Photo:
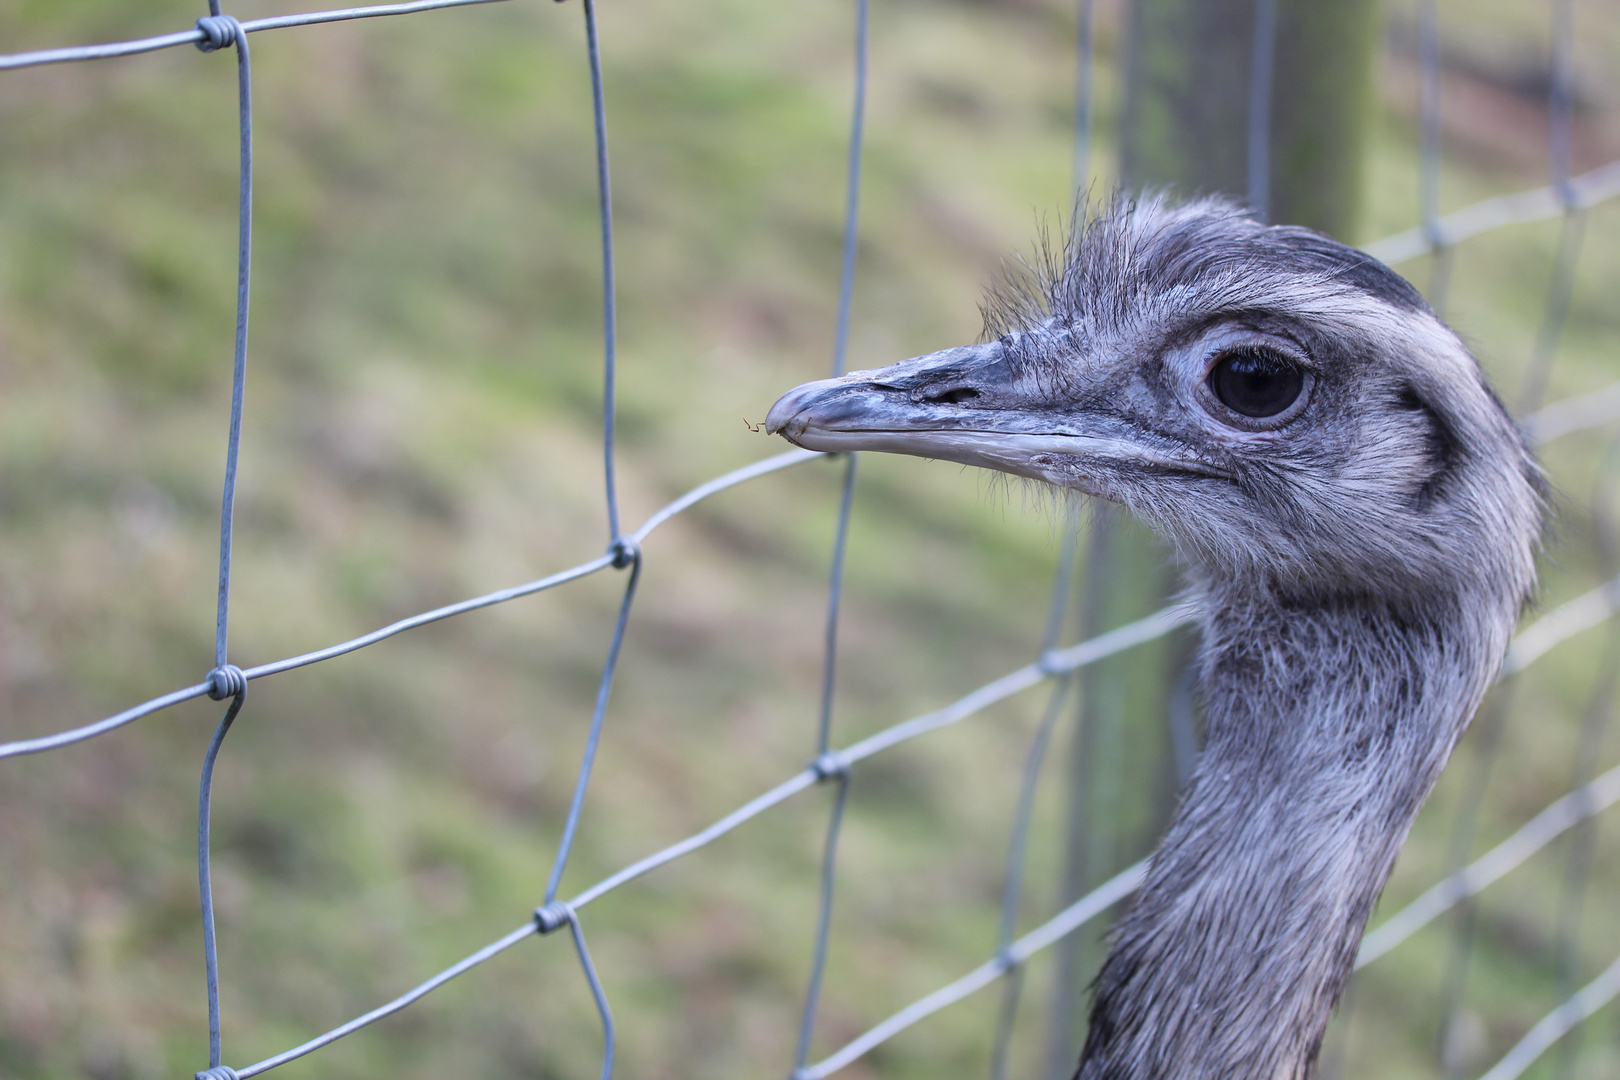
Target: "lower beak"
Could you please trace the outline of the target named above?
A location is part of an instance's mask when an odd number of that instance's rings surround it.
[[[1215,474],[1175,446],[1148,446],[1121,420],[1074,403],[1057,404],[1028,384],[1006,361],[1000,343],[942,351],[880,369],[804,384],[783,395],[768,412],[766,429],[803,448],[828,452],[879,451],[952,461],[1087,490],[1094,486],[1087,478],[1126,466]]]
[[[1057,451],[1060,442],[1010,430],[1019,413],[1007,399],[1013,382],[998,343],[946,350],[877,370],[852,372],[841,377],[804,384],[786,393],[771,407],[765,429],[807,449],[826,451],[880,451],[949,460],[1036,476],[1023,462],[1044,443],[1047,450]]]

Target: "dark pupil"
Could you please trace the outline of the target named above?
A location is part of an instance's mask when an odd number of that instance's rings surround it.
[[[1286,410],[1299,396],[1303,388],[1304,379],[1302,371],[1287,359],[1269,351],[1254,349],[1230,353],[1217,363],[1209,377],[1210,387],[1221,402],[1239,414],[1257,418],[1274,416]]]

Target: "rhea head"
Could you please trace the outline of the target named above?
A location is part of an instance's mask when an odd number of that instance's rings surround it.
[[[766,427],[802,447],[828,451],[874,450],[949,460],[1027,477],[1123,504],[1170,538],[1196,571],[1312,597],[1346,591],[1413,598],[1460,572],[1489,574],[1517,605],[1528,586],[1539,515],[1534,468],[1520,436],[1465,348],[1405,280],[1369,256],[1304,228],[1262,226],[1228,203],[1207,199],[1177,209],[1153,199],[1139,204],[1120,201],[1078,225],[1031,279],[998,289],[986,305],[986,341],[795,388],[771,408]],[[1495,528],[1503,543],[1480,536]]]

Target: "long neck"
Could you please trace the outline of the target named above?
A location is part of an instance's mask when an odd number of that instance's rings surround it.
[[[1356,603],[1293,610],[1278,601],[1221,596],[1208,595],[1202,663],[1208,744],[1132,912],[1120,926],[1101,972],[1078,1080],[1303,1080],[1311,1076],[1330,1013],[1347,979],[1368,917],[1412,821],[1499,663],[1508,627],[1497,613],[1453,611],[1419,619]]]

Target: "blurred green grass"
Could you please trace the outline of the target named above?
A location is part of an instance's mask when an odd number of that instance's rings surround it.
[[[257,250],[231,648],[244,665],[315,648],[433,606],[593,558],[606,542],[599,462],[599,277],[589,99],[577,5],[515,4],[254,36]],[[198,679],[211,663],[213,580],[234,297],[236,80],[231,56],[169,53],[5,74],[0,106],[0,720],[6,738],[64,729]],[[544,890],[622,580],[601,576],[254,685],[218,769],[215,826],[226,1062],[255,1062],[363,1012],[519,924]],[[849,99],[850,16],[845,7],[618,0],[601,10],[619,235],[622,500],[631,523],[694,484],[780,447],[749,428],[782,389],[825,371],[831,352]],[[4,765],[0,794],[0,1076],[117,1078],[187,1075],[207,1060],[192,834],[196,771],[218,707],[193,702],[86,745]],[[816,463],[720,496],[653,537],[566,894],[704,825],[803,766],[813,749],[824,583],[840,469]],[[874,366],[977,336],[979,293],[1002,259],[1068,208],[1074,22],[1066,4],[901,0],[874,7],[870,140],[850,366]],[[786,1072],[807,968],[827,792],[815,791],[586,910],[585,923],[618,1021],[623,1077],[746,1077]],[[835,736],[843,744],[1027,662],[1037,649],[1064,516],[1035,496],[945,464],[866,458],[852,536]],[[866,764],[855,774],[817,1056],[989,956],[1017,772],[1041,702],[1036,693]],[[386,1022],[279,1071],[284,1076],[595,1076],[601,1046],[594,1010],[565,943],[524,944]],[[1472,993],[1478,1072],[1555,1003],[1550,953],[1564,848],[1557,844],[1484,898]],[[1611,659],[1600,631],[1546,658],[1523,682],[1478,843],[1493,843],[1563,790],[1591,674]],[[1511,398],[1539,319],[1556,224],[1482,237],[1457,262],[1449,311]],[[1446,931],[1436,926],[1360,979],[1348,1076],[1429,1076]],[[1543,182],[1535,125],[1464,78],[1449,97],[1446,205]],[[1620,212],[1595,210],[1553,396],[1613,380]],[[0,10],[5,51],[164,32],[190,23],[192,4],[18,1]],[[1548,604],[1585,590],[1603,573],[1585,509],[1607,442],[1596,432],[1548,448],[1561,516],[1545,579]],[[910,1078],[984,1069],[996,1002],[986,994],[895,1040],[844,1075]],[[1374,155],[1368,239],[1411,225],[1418,185],[1408,63],[1394,51]],[[1164,808],[1159,720],[1137,713],[1107,764],[1120,783],[1118,865],[1144,851]],[[1442,5],[1453,47],[1503,69],[1540,54],[1535,4]],[[1439,876],[1477,738],[1469,738],[1413,836],[1383,910],[1416,895]],[[1583,153],[1609,146],[1620,13],[1582,10]],[[1620,951],[1620,850],[1600,832],[1584,977]],[[1038,803],[1027,921],[1053,908],[1063,791],[1050,775]],[[1096,174],[1110,177],[1118,10],[1103,5]],[[1014,1066],[1035,1075],[1050,968],[1034,963]],[[1144,587],[1107,612],[1111,623],[1150,611],[1164,586],[1157,547],[1134,543]],[[1580,1076],[1613,1076],[1620,1054],[1599,1020],[1585,1040]],[[1126,687],[1161,677],[1162,648],[1116,661]],[[295,9],[281,0],[234,8],[243,18]]]

